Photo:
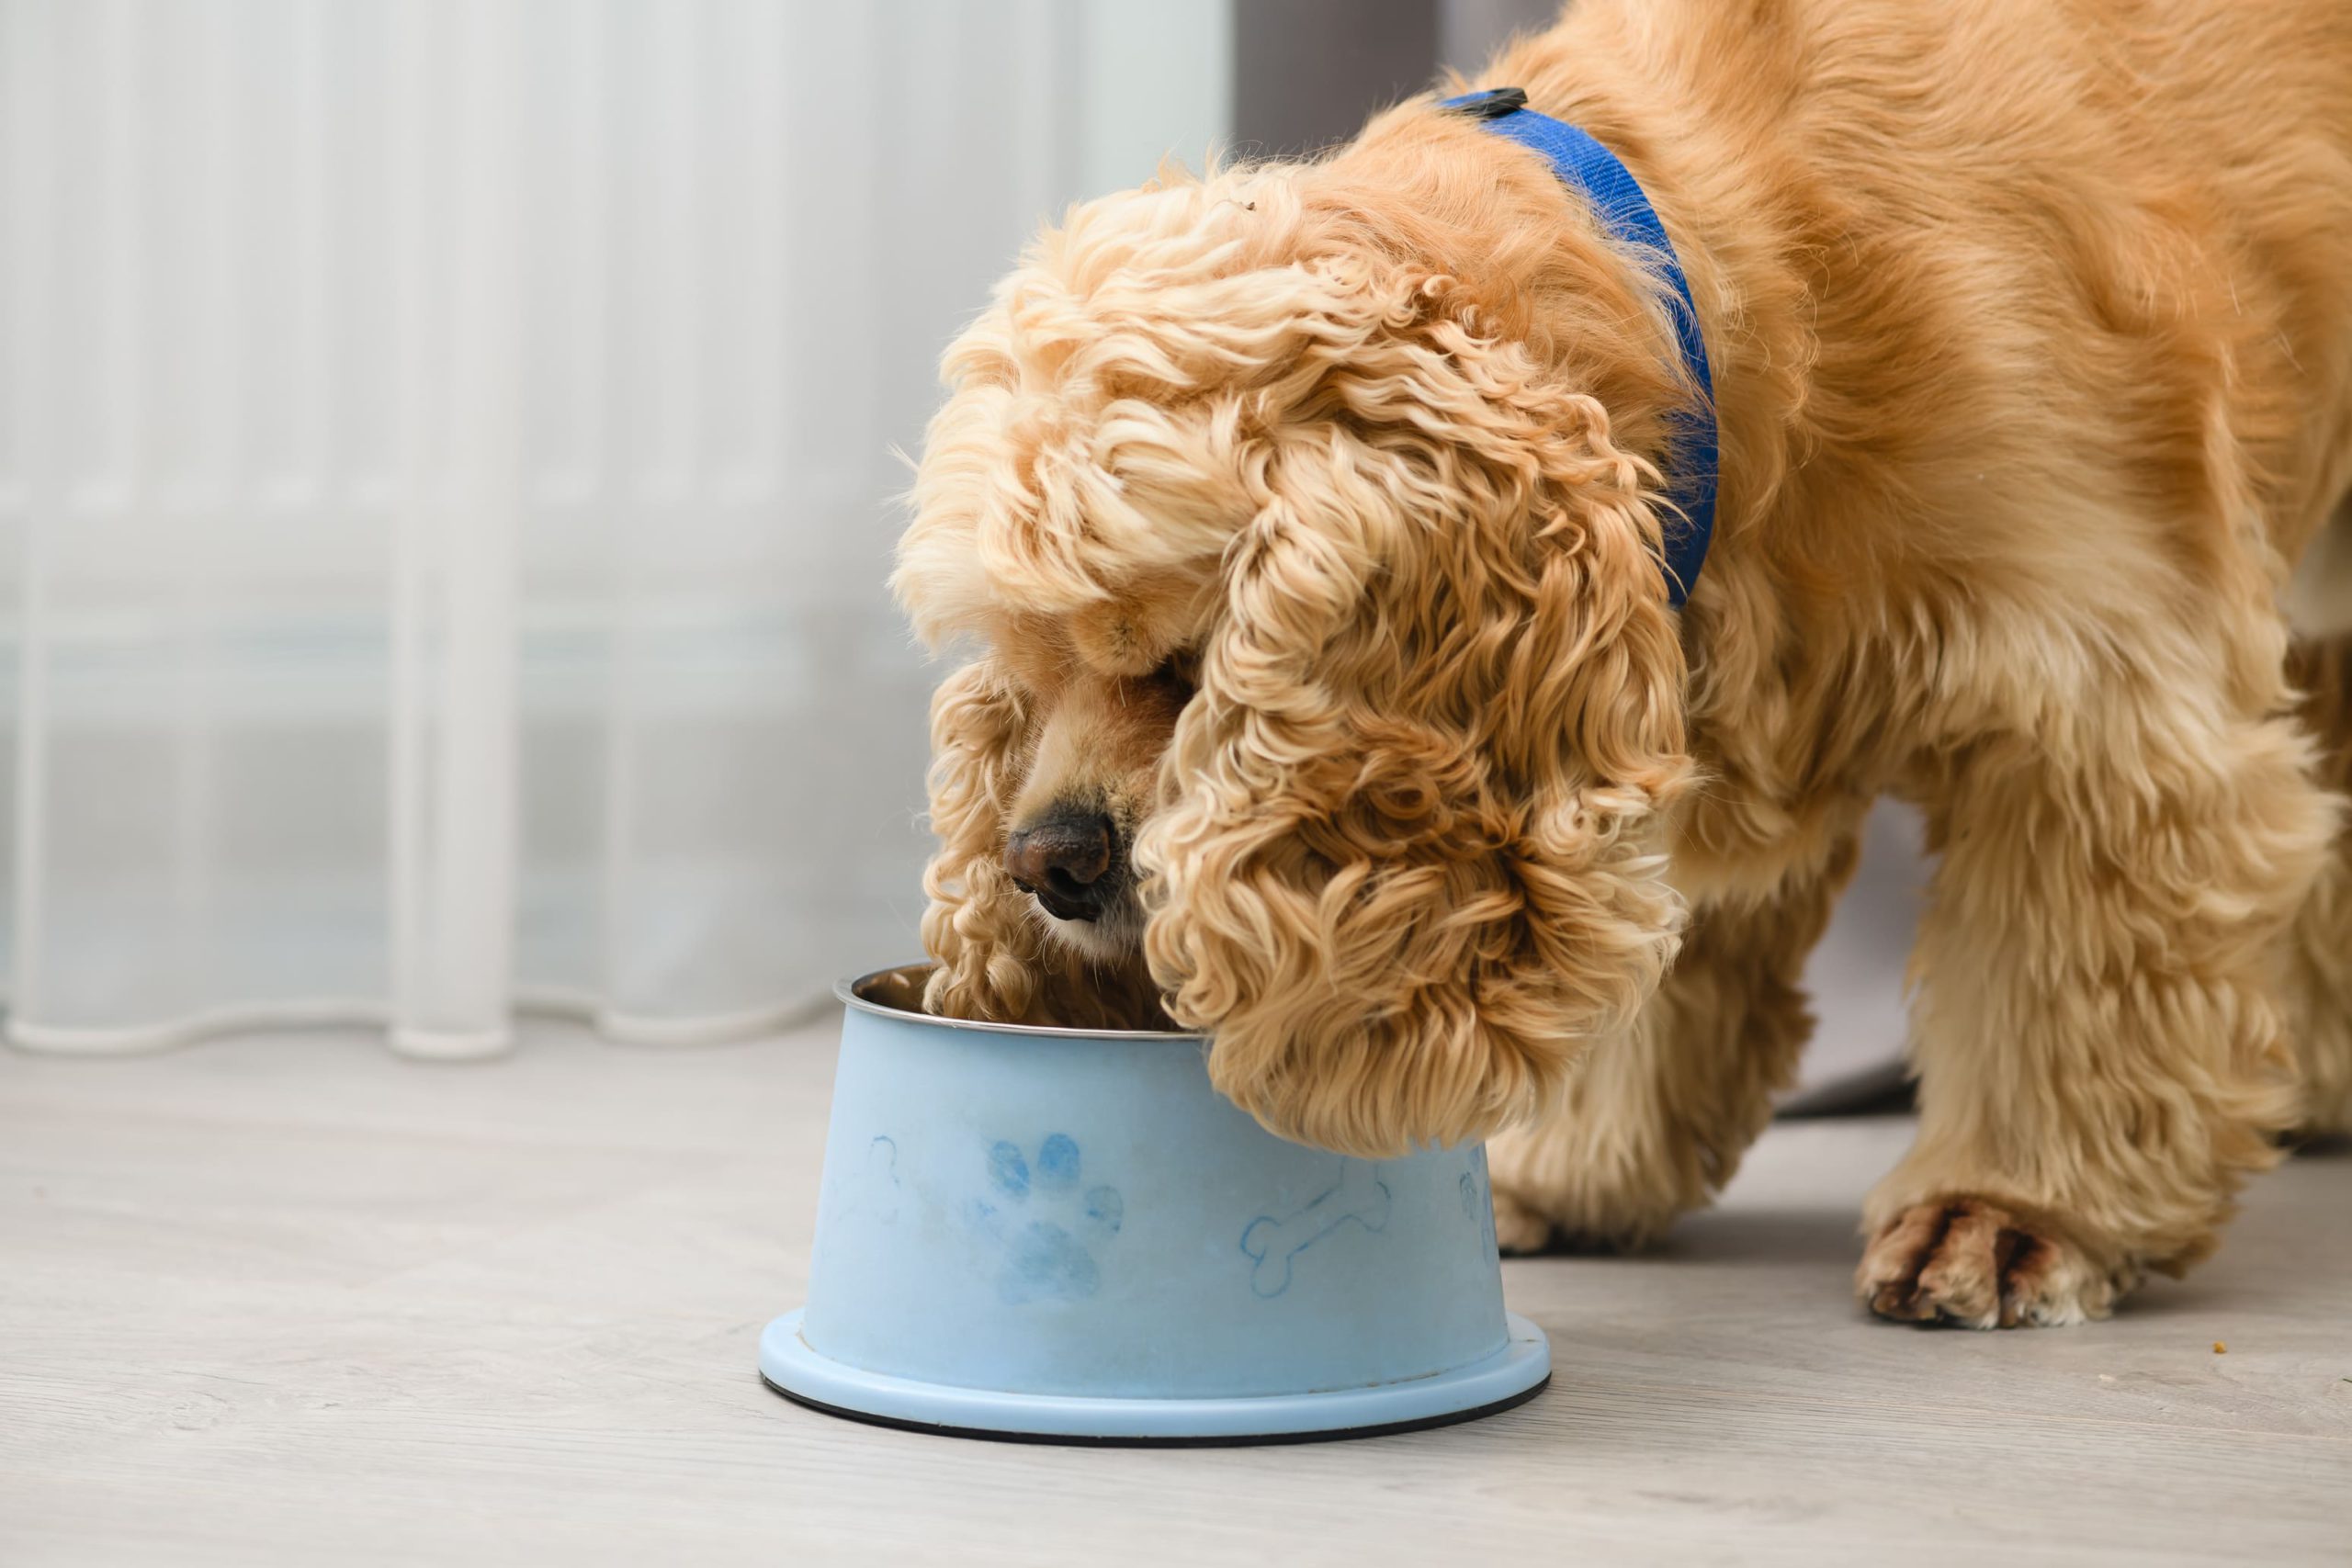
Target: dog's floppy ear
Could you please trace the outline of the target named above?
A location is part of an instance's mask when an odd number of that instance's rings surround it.
[[[923,993],[926,1010],[950,1017],[1010,1021],[1047,1021],[1062,1027],[1133,1027],[1159,1022],[1157,995],[1136,976],[1088,974],[1080,958],[1050,943],[1039,928],[1030,898],[1013,882],[1003,863],[1007,816],[1027,773],[1036,722],[1032,694],[989,653],[956,671],[937,689],[931,706],[933,760],[927,775],[930,821],[939,844],[923,874],[929,903],[922,921],[922,942],[938,963]]]
[[[1219,1089],[1278,1133],[1371,1157],[1480,1136],[1537,1111],[1588,1040],[1618,1025],[1647,997],[1676,950],[1683,908],[1664,879],[1663,810],[1684,784],[1683,659],[1659,573],[1654,472],[1611,443],[1608,415],[1594,399],[1545,384],[1530,354],[1443,318],[1357,357],[1327,383],[1322,414],[1272,434],[1258,511],[1226,556],[1225,600],[1200,655],[1199,694],[1182,717],[1163,774],[1166,799],[1141,842],[1150,965],[1179,1023],[1215,1032],[1210,1071]]]
[[[1005,811],[1019,790],[1033,723],[1024,694],[991,657],[983,656],[955,671],[935,691],[930,710],[933,757],[927,776],[930,822],[939,845],[924,871],[924,888],[930,902],[922,921],[922,941],[939,964],[926,987],[925,1006],[932,1012],[968,1018],[1014,1020],[1027,1012],[1037,990],[1040,942],[1020,905],[1025,901],[1002,864]]]

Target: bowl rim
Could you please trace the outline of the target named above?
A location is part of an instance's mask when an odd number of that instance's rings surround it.
[[[1205,1043],[1206,1035],[1196,1032],[1121,1030],[1099,1028],[1069,1029],[1009,1022],[956,1019],[900,1009],[860,994],[861,987],[936,966],[931,960],[924,960],[891,965],[836,981],[832,994],[848,1009],[887,1018],[945,1029],[1057,1039]]]

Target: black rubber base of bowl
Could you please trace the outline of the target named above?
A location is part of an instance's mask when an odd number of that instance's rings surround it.
[[[1037,1445],[1151,1449],[1257,1447],[1360,1439],[1436,1428],[1472,1421],[1512,1409],[1533,1399],[1549,1386],[1550,1375],[1530,1388],[1488,1404],[1430,1417],[1331,1430],[1224,1436],[1186,1436],[1163,1438],[1032,1433],[956,1427],[883,1416],[831,1404],[785,1389],[761,1374],[763,1384],[790,1402],[824,1414],[868,1425],[943,1437]]]

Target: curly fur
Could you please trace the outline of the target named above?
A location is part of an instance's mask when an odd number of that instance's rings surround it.
[[[1151,1027],[1158,1020],[1157,990],[1132,967],[1091,965],[1083,953],[1052,944],[1028,896],[1014,886],[1002,863],[1004,828],[1025,772],[1022,765],[1035,745],[1031,695],[993,660],[969,663],[940,686],[931,706],[934,758],[928,778],[931,820],[940,846],[925,871],[924,886],[930,903],[922,921],[922,941],[940,964],[926,987],[927,1006],[951,1014],[1012,1020],[1049,1019],[1067,1027]]]
[[[1914,969],[1922,1135],[1868,1205],[1862,1295],[1886,1314],[1990,1325],[2097,1316],[2143,1271],[2193,1262],[2297,1111],[2322,1125],[2352,1114],[2346,861],[2314,730],[2341,750],[2343,685],[2306,654],[2300,718],[2280,589],[2352,482],[2352,42],[2336,0],[2002,0],[1954,8],[1876,0],[1590,0],[1485,73],[1595,132],[1635,169],[1686,262],[1714,363],[1724,476],[1715,552],[1682,613],[1669,611],[1655,558],[1679,380],[1657,282],[1528,152],[1417,99],[1320,163],[1234,166],[1085,203],[1045,232],[945,361],[950,395],[929,432],[896,585],[923,637],[984,646],[934,707],[932,1008],[982,1016],[1177,1022],[1211,1032],[1216,1085],[1276,1131],[1369,1156],[1518,1128],[1494,1152],[1507,1235],[1645,1238],[1728,1178],[1808,1027],[1794,982],[1874,795],[1918,802],[1941,854]],[[1045,918],[1000,864],[1011,824],[1062,798],[1103,813],[1129,848],[1119,904],[1091,929]]]
[[[1629,1018],[1671,956],[1681,908],[1664,880],[1663,815],[1685,784],[1680,655],[1655,560],[1654,470],[1619,444],[1605,400],[1547,378],[1521,302],[1499,277],[1558,272],[1563,333],[1589,345],[1613,339],[1625,368],[1613,402],[1649,431],[1680,394],[1652,346],[1656,308],[1628,276],[1604,295],[1565,287],[1604,265],[1596,235],[1573,233],[1540,167],[1501,195],[1554,218],[1484,278],[1436,269],[1505,216],[1402,119],[1388,201],[1317,169],[1253,168],[1090,205],[1050,237],[948,361],[958,392],[933,426],[899,581],[926,636],[967,629],[1017,642],[1001,607],[1055,618],[1074,659],[1131,675],[1186,649],[1198,683],[1160,766],[1170,792],[1136,842],[1150,966],[1178,1021],[1214,1032],[1216,1084],[1278,1131],[1363,1154],[1394,1154],[1416,1140],[1471,1138],[1537,1110],[1580,1044]],[[1021,766],[1018,716],[942,694],[937,818],[955,883],[926,933],[947,965],[936,1001],[1011,1015],[1029,1005],[1041,954],[1023,918],[981,958],[969,937],[1002,923],[1013,893],[971,807]]]

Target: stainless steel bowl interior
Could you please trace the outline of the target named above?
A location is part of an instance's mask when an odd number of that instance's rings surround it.
[[[916,1020],[927,1025],[944,1028],[1067,1039],[1201,1041],[1200,1035],[1179,1032],[1055,1028],[1038,1025],[961,1020],[932,1015],[922,1011],[922,998],[926,979],[935,965],[929,961],[898,965],[838,982],[833,993],[847,1007],[877,1015]]]

